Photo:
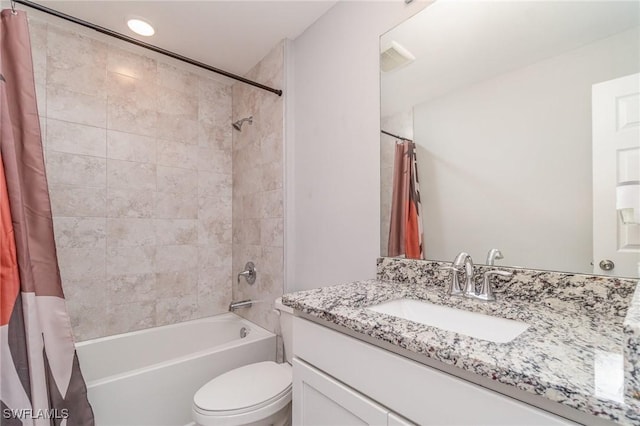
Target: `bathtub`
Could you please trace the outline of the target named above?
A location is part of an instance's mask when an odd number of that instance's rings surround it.
[[[91,340],[75,344],[82,372],[87,384],[89,400],[93,408],[97,426],[185,425],[191,423],[192,397],[199,388],[214,377],[237,367],[251,363],[270,360],[275,361],[276,347],[275,335],[231,312],[217,316]],[[241,338],[241,328],[247,329],[246,337]]]

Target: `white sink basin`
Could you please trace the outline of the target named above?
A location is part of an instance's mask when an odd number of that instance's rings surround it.
[[[514,339],[530,326],[526,323],[458,309],[437,305],[410,299],[397,299],[367,308],[367,309],[419,323],[462,334],[475,338],[500,343],[507,343]]]

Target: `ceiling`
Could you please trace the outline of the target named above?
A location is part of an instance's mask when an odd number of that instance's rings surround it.
[[[337,2],[328,0],[312,1],[297,0],[281,1],[247,1],[243,0],[227,1],[210,0],[192,1],[181,0],[109,1],[91,0],[79,1],[35,0],[36,3],[174,52],[235,74],[243,75],[257,63],[282,39],[294,39]],[[157,33],[151,37],[143,37],[133,33],[125,24],[129,17],[140,17],[153,24]]]
[[[507,1],[439,0],[381,37],[381,46],[383,50],[393,41],[398,42],[416,56],[416,61],[390,72],[381,73],[382,113],[383,117],[411,110],[414,105],[436,98],[452,91],[543,60],[638,26],[640,22],[640,5],[639,1]]]

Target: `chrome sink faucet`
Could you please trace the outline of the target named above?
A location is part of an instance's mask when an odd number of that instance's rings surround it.
[[[494,266],[495,262],[495,260],[499,260],[504,258],[503,255],[499,249],[492,249],[488,252],[487,257],[486,264],[490,266]]]
[[[460,252],[454,261],[454,266],[459,268],[464,266],[465,276],[465,284],[463,296],[467,297],[473,297],[476,293],[475,289],[474,274],[474,268],[472,259],[470,255],[464,252]]]
[[[473,262],[470,255],[465,252],[461,252],[456,257],[452,266],[444,266],[439,269],[452,270],[452,278],[446,294],[453,296],[461,296],[487,301],[495,301],[496,299],[490,279],[491,276],[496,275],[507,277],[512,276],[512,272],[497,270],[490,270],[483,273],[483,281],[480,292],[476,292],[474,278],[474,271]],[[460,274],[464,272],[465,276],[465,286],[463,290],[460,285]]]
[[[475,294],[475,285],[473,279],[473,262],[471,256],[465,252],[461,252],[456,257],[452,265],[453,266],[444,266],[440,269],[451,270],[452,272],[452,278],[451,283],[447,291],[448,295],[458,296],[461,295],[468,296],[471,294]],[[464,272],[465,276],[465,285],[463,290],[460,284],[460,274]]]

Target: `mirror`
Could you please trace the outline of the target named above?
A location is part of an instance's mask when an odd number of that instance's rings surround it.
[[[640,181],[640,35],[640,1],[458,1],[438,0],[381,37],[381,130],[415,141],[420,195],[424,258],[451,262],[459,251],[469,252],[476,263],[484,263],[489,249],[499,249],[504,256],[496,265],[637,278],[640,260],[640,224],[623,223],[616,208],[616,186]],[[381,132],[381,256],[387,256],[393,186],[395,138]]]

